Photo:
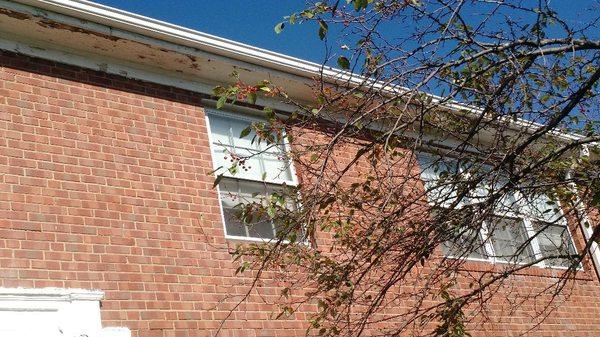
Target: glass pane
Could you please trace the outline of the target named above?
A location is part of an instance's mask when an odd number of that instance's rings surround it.
[[[212,140],[214,144],[232,145],[230,139],[230,127],[229,123],[227,119],[220,116],[214,115],[209,115],[210,128]]]
[[[245,226],[239,219],[238,214],[239,210],[224,207],[223,209],[225,221],[226,232],[228,235],[245,237],[247,236]]]
[[[239,186],[240,190],[240,197],[245,203],[254,202],[261,202],[265,196],[269,195],[273,191],[272,187],[263,183],[250,181],[238,181]]]
[[[274,236],[272,221],[264,220],[248,225],[249,237],[256,237],[266,239],[272,239]]]
[[[257,155],[255,151],[251,151],[242,149],[236,149],[234,155],[238,158],[236,170],[234,173],[229,172],[231,176],[237,178],[243,178],[253,180],[262,180],[262,174],[263,172],[259,156]],[[231,162],[230,164],[227,168],[231,166]]]
[[[523,222],[519,219],[495,217],[490,223],[490,227],[491,239],[495,254],[495,257],[500,260],[514,262],[525,262],[532,261],[533,257],[533,252],[530,243],[526,243],[528,237]]]
[[[266,153],[261,156],[266,174],[267,180],[276,180],[291,181],[292,177],[290,169],[290,166],[282,156],[273,154]]]
[[[216,174],[221,174],[225,172],[234,164],[232,160],[231,152],[231,148],[229,147],[214,145],[213,161],[216,169],[220,167],[222,168]]]
[[[254,142],[252,140],[256,135],[254,131],[252,131],[246,136],[242,138],[240,136],[242,131],[252,124],[250,121],[242,120],[230,119],[230,121],[232,136],[236,148],[241,148],[258,150],[258,139],[255,139]]]
[[[527,210],[530,216],[537,218],[546,222],[557,222],[561,217],[561,213],[558,204],[546,195],[537,195],[535,196],[528,197],[526,201],[527,205]]]
[[[518,214],[518,209],[517,198],[513,192],[506,192],[500,199],[500,200],[496,206],[495,214],[502,216],[506,216],[508,214]]]
[[[227,235],[269,239],[274,238],[272,221],[267,220],[263,220],[250,224],[244,224],[239,218],[240,205],[244,204],[262,202],[264,196],[269,195],[273,190],[273,188],[262,183],[224,178],[219,184],[222,205],[224,214],[226,231]]]
[[[534,225],[535,231],[539,233],[537,236],[541,252],[543,257],[566,255],[571,255],[576,253],[572,243],[572,239],[566,226],[554,225],[549,223],[537,222]],[[570,266],[571,262],[568,258],[555,258],[546,260],[544,262],[552,266],[562,266],[566,267]]]
[[[442,250],[446,256],[459,257],[465,256],[465,254],[468,258],[483,259],[487,259],[487,255],[485,252],[484,244],[480,234],[473,230],[469,230],[464,232],[460,236],[455,242],[449,241],[445,242],[442,246]],[[472,251],[466,254],[468,250]]]
[[[456,200],[456,187],[451,184],[448,180],[448,177],[451,177],[458,172],[458,162],[450,159],[446,160],[442,158],[427,154],[420,154],[418,158],[421,171],[421,176],[426,188],[429,201],[437,206],[446,207],[450,206]]]
[[[267,145],[264,141],[259,144],[258,138],[253,140],[255,134],[252,130],[250,134],[244,137],[239,137],[242,131],[252,124],[250,121],[217,115],[209,115],[213,140],[213,153],[215,168],[223,167],[218,173],[223,173],[228,176],[259,181],[274,181],[276,180],[290,182],[292,181],[292,175],[285,157],[285,148],[282,146]],[[237,159],[244,158],[243,162],[235,161],[241,165],[237,166],[235,173],[227,171],[233,165],[232,156]],[[263,180],[263,173],[265,176]]]

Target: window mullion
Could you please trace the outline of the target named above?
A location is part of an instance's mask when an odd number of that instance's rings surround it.
[[[266,172],[266,168],[263,161],[262,144],[261,146],[260,142],[257,142],[256,146],[258,151],[258,160],[260,167],[261,176],[266,173],[269,174]]]
[[[239,179],[235,179],[237,189],[238,197],[241,203],[242,194],[242,191],[241,184]],[[250,237],[250,235],[248,227],[244,220],[245,217],[242,217],[242,223],[246,237]]]
[[[522,215],[521,217],[526,230],[526,232],[528,239],[531,239],[530,242],[535,260],[539,260],[543,257],[541,251],[539,244],[538,237],[534,229],[532,220],[530,217]],[[524,209],[525,205],[524,206],[523,202],[525,198],[519,191],[515,191],[515,201],[519,209]],[[542,261],[536,264],[541,267],[545,267],[546,263]]]
[[[528,238],[531,239],[530,243],[532,247],[535,261],[543,258],[538,239],[539,235],[540,234],[536,235],[531,218],[527,217],[523,217],[522,220],[524,224]],[[541,267],[545,267],[545,263],[546,262],[542,261],[538,263]]]
[[[487,221],[483,221],[480,233],[482,239],[484,243],[484,249],[487,256],[487,259],[490,260],[494,263],[495,263],[495,255],[492,243],[491,242],[491,238],[489,234],[488,226],[488,222]]]

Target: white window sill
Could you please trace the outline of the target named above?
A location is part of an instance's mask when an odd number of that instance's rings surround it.
[[[481,262],[488,263],[493,265],[498,264],[507,264],[524,265],[527,263],[518,263],[496,259],[483,259],[477,258],[463,257],[445,256],[445,258],[449,259],[462,260],[476,262]],[[530,266],[545,269],[551,269],[566,270],[570,267],[558,266],[554,266],[548,265],[541,263],[537,263]],[[584,271],[584,267],[580,265],[580,266],[575,269],[578,271]]]

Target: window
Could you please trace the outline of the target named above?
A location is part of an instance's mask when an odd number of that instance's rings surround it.
[[[455,241],[447,241],[442,244],[442,250],[446,256],[456,256],[454,257],[462,256],[464,247],[474,247],[473,251],[469,252],[468,257],[472,259],[487,259],[487,253],[485,250],[484,243],[481,236],[479,232],[472,230],[468,229],[460,233],[458,237]]]
[[[562,216],[559,205],[555,202],[546,196],[536,196],[526,201],[526,206],[532,216],[531,222],[537,237],[541,256],[545,257],[556,256],[565,256],[565,258],[554,258],[546,260],[545,263],[552,266],[557,266],[568,267],[571,262],[566,256],[577,254],[565,220]]]
[[[494,256],[497,260],[507,262],[517,262],[524,263],[532,261],[535,259],[532,248],[528,241],[527,231],[523,221],[519,218],[501,217],[493,217],[490,221],[489,227],[493,227],[493,231],[489,234],[494,252]]]
[[[213,162],[218,174],[224,174],[218,185],[226,236],[234,238],[269,240],[274,238],[277,232],[276,225],[269,219],[254,219],[245,223],[240,220],[239,215],[244,204],[257,203],[282,190],[284,185],[291,186],[296,185],[295,176],[291,166],[291,162],[286,158],[285,144],[268,144],[264,141],[259,141],[253,131],[244,137],[240,137],[243,131],[254,122],[259,122],[259,120],[218,111],[209,111],[208,116],[212,142]]]
[[[457,184],[450,179],[461,176],[457,175],[464,170],[464,165],[455,160],[423,154],[419,156],[419,163],[422,170],[421,177],[424,183],[428,199],[433,209],[441,209],[451,207],[457,200],[458,195]],[[488,259],[488,254],[485,248],[485,243],[480,232],[473,229],[461,228],[455,239],[443,243],[442,250],[446,256],[460,257],[466,254],[469,259]],[[466,203],[463,199],[455,203],[458,208],[464,207]],[[470,251],[465,251],[466,246],[474,248]]]
[[[498,262],[528,263],[545,257],[556,256],[564,256],[564,258],[545,259],[539,266],[568,267],[571,262],[567,257],[576,253],[566,222],[558,204],[545,195],[526,198],[517,193],[510,193],[503,196],[494,209],[493,215],[484,223],[480,232],[469,229],[463,229],[452,242],[442,243],[442,250],[447,257],[461,257],[465,255],[470,259],[481,259]],[[421,153],[418,159],[428,199],[432,207],[439,209],[451,207],[454,203],[457,209],[483,200],[489,191],[489,185],[500,187],[507,182],[501,178],[487,185],[482,184],[469,193],[460,202],[455,202],[457,197],[457,180],[451,181],[454,176],[460,182],[461,174],[466,175],[468,163],[460,163],[456,160]],[[466,247],[473,247],[470,252],[465,252]]]

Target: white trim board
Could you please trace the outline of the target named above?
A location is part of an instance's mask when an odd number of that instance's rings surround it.
[[[131,335],[128,328],[113,328],[103,329],[101,324],[100,301],[104,296],[104,292],[97,290],[58,288],[0,288],[0,336],[7,337],[35,337],[42,336],[51,337],[74,336],[103,337],[127,337]]]

